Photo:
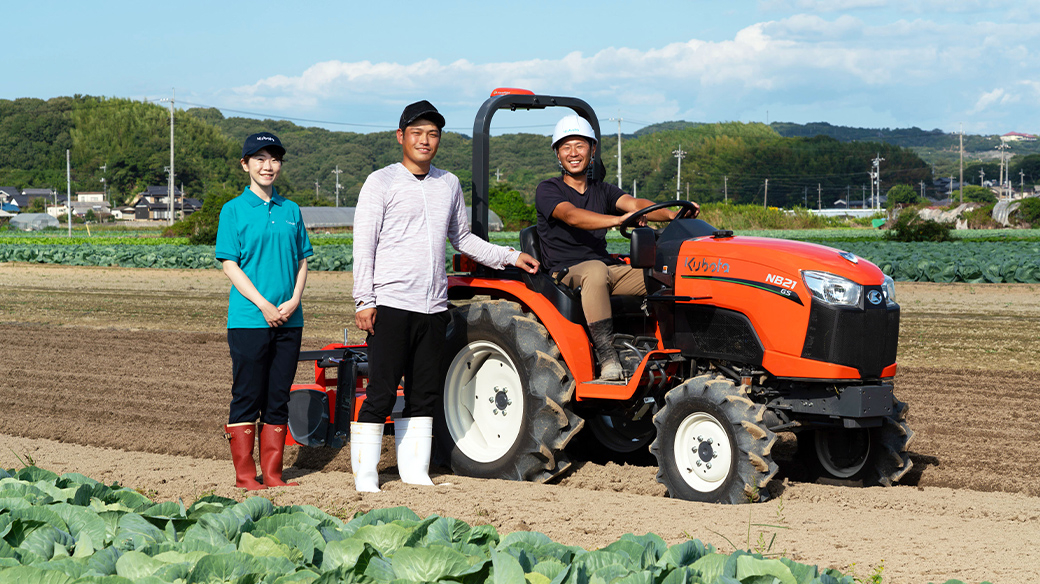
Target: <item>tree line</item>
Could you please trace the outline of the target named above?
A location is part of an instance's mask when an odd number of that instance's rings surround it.
[[[692,199],[785,207],[829,205],[848,196],[854,201],[869,191],[871,160],[880,154],[882,191],[899,184],[932,184],[932,166],[908,147],[881,141],[861,141],[873,130],[840,134],[852,142],[825,135],[799,136],[781,134],[827,130],[826,125],[800,130],[789,124],[667,122],[622,137],[623,189],[651,200]],[[103,190],[102,177],[121,203],[149,185],[166,184],[169,161],[169,109],[157,103],[78,95],[47,100],[34,99],[0,100],[0,185],[65,189],[65,149],[72,151],[72,190]],[[267,130],[278,134],[287,149],[286,163],[277,187],[286,195],[306,205],[335,204],[338,167],[340,205],[352,206],[368,174],[401,158],[394,131],[360,133],[301,126],[289,121],[228,117],[212,107],[175,110],[175,182],[187,195],[204,200],[209,192],[241,190],[246,178],[238,164],[241,141],[250,133]],[[559,172],[546,135],[519,133],[492,137],[490,181],[507,184],[525,200],[531,202],[538,182]],[[455,172],[468,189],[472,178],[470,136],[446,131],[435,165]],[[605,134],[598,153],[606,167],[606,182],[617,183],[617,135]],[[1013,163],[1010,171],[1015,178],[1020,167],[1040,179],[1040,158]],[[950,138],[915,129],[904,131],[908,139]],[[680,176],[675,150],[684,151]]]

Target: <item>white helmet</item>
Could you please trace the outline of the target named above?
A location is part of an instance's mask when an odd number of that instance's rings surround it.
[[[552,137],[551,147],[555,151],[558,145],[563,139],[573,136],[580,136],[589,139],[594,146],[597,142],[594,130],[587,120],[575,114],[570,114],[562,118],[556,125]]]

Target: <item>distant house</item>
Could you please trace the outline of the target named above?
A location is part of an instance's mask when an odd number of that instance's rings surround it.
[[[1001,136],[1001,140],[1005,142],[1014,141],[1036,141],[1037,137],[1031,134],[1015,132],[1010,132]]]
[[[17,188],[8,186],[0,186],[0,204],[11,204],[15,196],[20,195],[20,192]]]
[[[58,204],[64,204],[67,200],[67,196],[58,193],[51,189],[41,189],[32,188],[24,190],[19,194],[13,196],[9,202],[15,204],[23,211],[29,207],[34,199],[43,199],[44,206]]]
[[[97,203],[106,201],[105,192],[77,192],[76,197],[76,201],[81,202],[88,202]]]
[[[149,186],[146,190],[136,195],[133,203],[135,219],[144,220],[168,220],[170,211],[169,190],[168,186]],[[186,217],[201,208],[202,204],[198,199],[184,197],[180,189],[174,188],[174,194],[173,209],[176,217]]]

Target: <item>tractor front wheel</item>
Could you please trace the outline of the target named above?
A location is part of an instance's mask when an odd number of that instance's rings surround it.
[[[894,400],[893,415],[884,418],[881,426],[873,428],[841,428],[812,430],[801,432],[798,436],[798,453],[810,470],[812,480],[855,486],[891,485],[899,481],[913,466],[907,450],[915,435],[906,423],[907,403]]]
[[[666,486],[671,497],[688,500],[734,504],[767,500],[769,496],[766,486],[777,471],[777,466],[771,457],[771,449],[777,436],[764,425],[765,406],[754,403],[728,379],[702,374],[669,391],[665,396],[665,404],[653,418],[657,431],[657,437],[650,448],[660,464],[657,480]]]
[[[558,357],[559,351],[545,329],[538,321],[522,312],[517,304],[504,301],[490,301],[461,306],[453,310],[448,332],[445,358],[447,362],[443,400],[443,423],[439,424],[438,441],[450,457],[453,472],[474,477],[543,482],[561,474],[571,465],[563,450],[582,425],[582,420],[569,410],[574,391],[574,381]]]

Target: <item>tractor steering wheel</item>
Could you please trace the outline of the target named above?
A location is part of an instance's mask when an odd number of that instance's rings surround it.
[[[619,230],[621,235],[626,238],[631,238],[630,228],[635,227],[644,216],[654,211],[665,208],[676,207],[682,207],[674,219],[695,218],[699,213],[699,208],[693,203],[689,201],[675,200],[672,201],[656,203],[635,212],[622,222],[619,226]]]

